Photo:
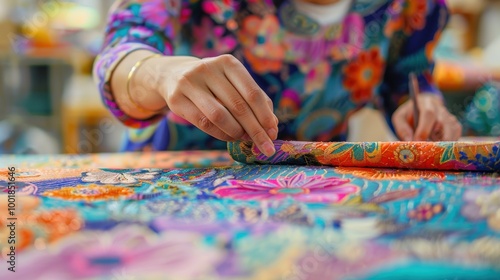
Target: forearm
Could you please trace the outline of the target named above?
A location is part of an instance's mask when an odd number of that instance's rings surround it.
[[[152,69],[152,59],[146,60],[135,72],[128,82],[129,74],[136,63],[154,54],[153,52],[146,50],[139,50],[130,53],[117,65],[111,77],[111,90],[119,107],[121,108],[123,112],[131,117],[138,119],[146,119],[152,116],[161,109],[166,107],[166,103],[159,93],[157,85],[157,74]]]
[[[113,94],[119,107],[129,116],[138,119],[146,119],[167,108],[167,104],[162,92],[162,87],[165,86],[166,79],[169,75],[169,71],[175,71],[175,66],[185,61],[189,61],[198,58],[190,57],[159,56],[146,59],[156,53],[148,50],[139,50],[130,53],[117,65],[111,77],[111,85]],[[139,61],[144,61],[135,71],[131,77],[130,75],[132,69]]]

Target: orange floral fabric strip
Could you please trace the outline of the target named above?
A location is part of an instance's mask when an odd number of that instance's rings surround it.
[[[275,140],[276,154],[271,157],[267,157],[251,142],[236,142],[228,144],[228,149],[233,159],[241,163],[256,164],[301,165],[318,165],[344,167],[365,167],[434,170],[483,171],[489,172],[500,171],[500,142],[481,143],[465,142],[362,142],[358,143],[350,142],[313,142],[285,141]]]

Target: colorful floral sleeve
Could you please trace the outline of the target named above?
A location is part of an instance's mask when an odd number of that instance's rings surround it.
[[[119,107],[113,95],[110,83],[111,76],[115,68],[124,57],[133,51],[146,50],[172,56],[174,43],[180,25],[185,21],[188,1],[172,0],[120,0],[115,3],[111,9],[105,34],[105,41],[101,52],[96,59],[93,72],[105,105],[121,122],[130,127],[137,128],[146,127],[162,118],[162,115],[157,115],[145,120],[137,120],[125,114]]]
[[[434,68],[434,58],[433,60],[434,49],[449,18],[449,14],[444,0],[407,0],[403,1],[395,1],[394,7],[391,11],[392,17],[387,24],[385,32],[392,34],[392,38],[389,52],[388,63],[381,92],[381,102],[389,123],[392,127],[391,117],[394,112],[402,103],[408,99],[409,86],[408,85],[408,75],[412,72],[417,74],[420,90],[421,92],[432,93],[442,97],[441,93],[433,81],[432,72]]]

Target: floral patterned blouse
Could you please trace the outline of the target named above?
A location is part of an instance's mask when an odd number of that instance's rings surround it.
[[[295,9],[293,1],[253,0],[242,1],[222,0],[123,0],[116,2],[110,13],[103,50],[95,62],[94,75],[106,106],[128,129],[125,150],[226,149],[226,143],[213,138],[174,114],[158,115],[146,120],[137,120],[125,114],[116,103],[110,85],[110,77],[114,68],[128,53],[141,49],[149,50],[167,55],[190,55],[198,57],[209,57],[228,53],[233,55],[244,64],[255,80],[274,102],[274,110],[279,120],[279,140],[340,141],[347,139],[347,118],[363,106],[374,106],[384,111],[391,127],[390,116],[408,97],[408,73],[417,72],[421,91],[440,95],[432,80],[433,50],[450,16],[443,0],[354,0],[343,22],[324,26]]]

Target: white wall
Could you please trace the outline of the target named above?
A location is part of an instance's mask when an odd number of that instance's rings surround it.
[[[479,35],[479,44],[482,48],[488,46],[494,42],[495,40],[500,39],[500,1],[490,1],[489,0],[490,4],[484,12],[481,22],[481,29],[480,27],[481,32]]]

